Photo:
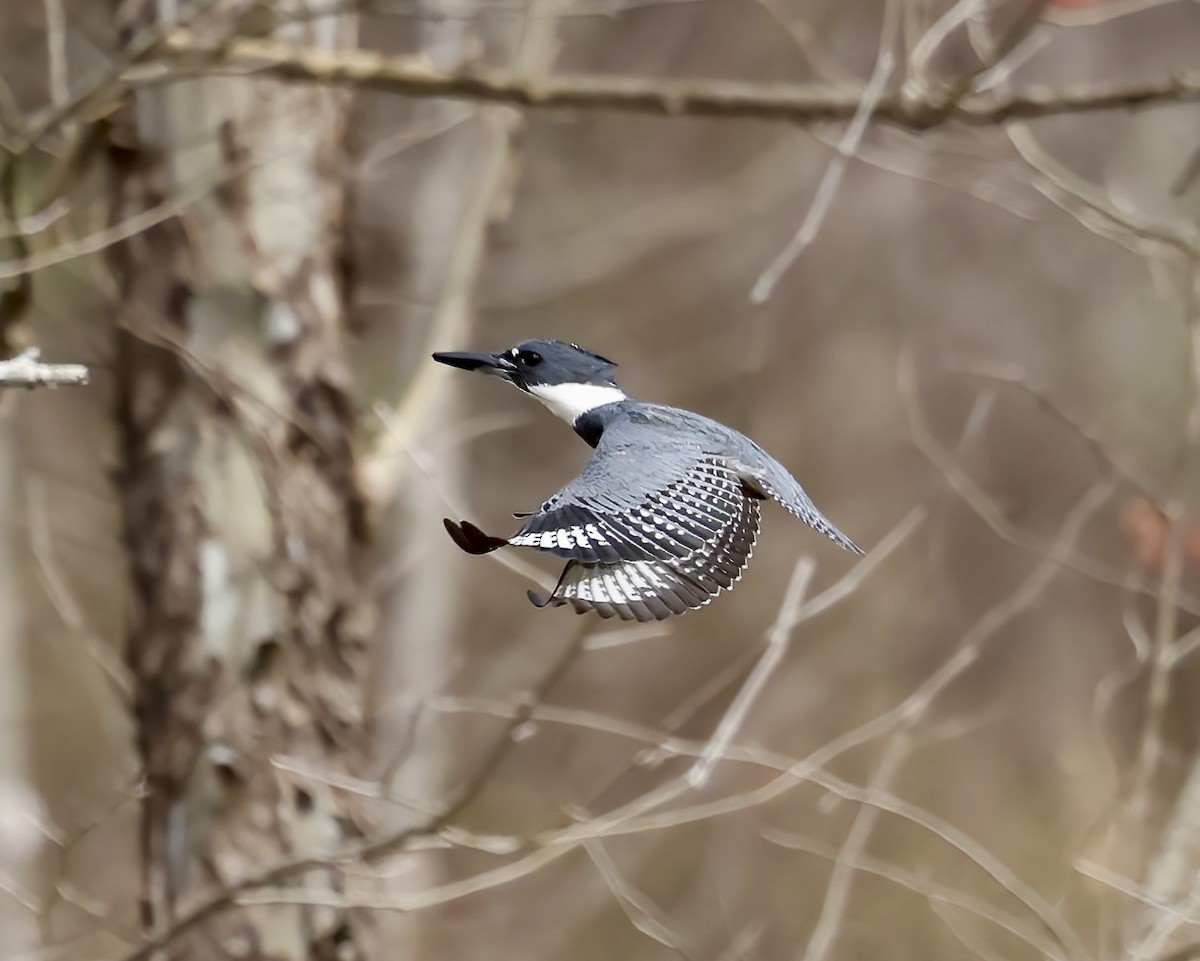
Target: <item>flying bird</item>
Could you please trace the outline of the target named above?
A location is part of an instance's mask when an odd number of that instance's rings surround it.
[[[864,552],[818,510],[802,487],[781,464],[743,434],[697,413],[629,398],[614,380],[615,362],[572,343],[553,340],[528,340],[500,353],[434,352],[436,362],[500,377],[542,402],[595,450],[584,470],[531,514],[514,514],[525,522],[508,538],[490,536],[469,522],[443,521],[452,539],[465,552],[480,555],[508,546],[530,547],[568,560],[550,596],[527,592],[537,607],[570,605],[579,613],[594,609],[603,618],[649,621],[699,608],[739,580],[757,540],[761,500],[772,499],[843,548],[858,555]]]

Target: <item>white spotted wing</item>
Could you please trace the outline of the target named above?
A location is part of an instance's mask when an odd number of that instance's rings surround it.
[[[578,611],[595,610],[602,616],[641,620],[659,619],[699,607],[735,583],[750,558],[759,528],[758,494],[746,488],[736,470],[717,457],[684,458],[686,452],[676,451],[666,464],[661,459],[649,477],[661,482],[654,486],[643,482],[637,491],[626,485],[614,484],[612,476],[591,480],[586,472],[550,500],[507,541],[511,544],[530,547],[571,559],[552,595],[542,603],[571,605]]]

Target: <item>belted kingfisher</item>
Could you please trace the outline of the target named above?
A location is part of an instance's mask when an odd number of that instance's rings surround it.
[[[470,522],[443,521],[454,542],[467,553],[484,554],[509,545],[535,548],[569,560],[549,597],[527,592],[537,607],[570,605],[579,613],[594,609],[601,617],[648,621],[699,608],[737,581],[750,558],[758,531],[761,500],[771,498],[849,552],[864,553],[820,512],[787,469],[746,436],[711,419],[689,411],[628,398],[613,377],[614,362],[569,342],[529,339],[501,353],[434,352],[434,361],[501,377],[539,400],[596,450],[582,472],[532,513],[513,515],[525,523],[508,538],[489,536]]]

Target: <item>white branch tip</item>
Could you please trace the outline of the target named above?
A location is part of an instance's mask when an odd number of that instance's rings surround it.
[[[30,389],[40,387],[79,386],[87,384],[89,379],[89,371],[86,366],[78,364],[48,364],[40,362],[40,352],[38,348],[28,348],[17,356],[6,360],[0,360],[0,388],[9,387],[20,387]]]

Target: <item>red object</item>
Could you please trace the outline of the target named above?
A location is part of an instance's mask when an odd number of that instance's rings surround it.
[[[1127,501],[1122,507],[1120,513],[1120,526],[1125,535],[1138,566],[1147,571],[1161,572],[1165,564],[1169,531],[1167,517],[1146,499],[1137,498]],[[1200,570],[1200,520],[1190,519],[1185,522],[1182,546],[1184,567]]]

